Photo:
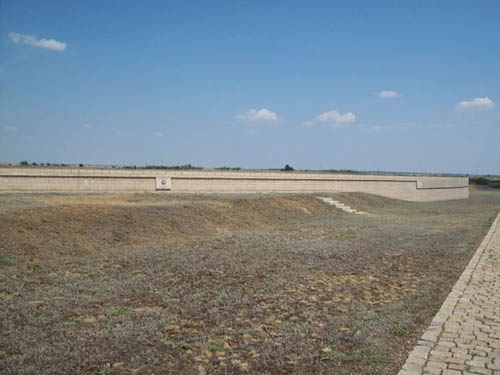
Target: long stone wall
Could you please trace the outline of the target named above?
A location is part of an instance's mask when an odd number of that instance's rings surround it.
[[[160,191],[166,193],[244,193],[267,192],[309,193],[326,192],[365,192],[403,200],[416,201],[430,201],[467,198],[469,195],[468,178],[460,177],[396,176],[368,175],[351,175],[320,173],[241,171],[212,171],[139,170],[116,169],[106,168],[67,168],[6,167],[0,169],[0,192],[106,192],[129,191]]]

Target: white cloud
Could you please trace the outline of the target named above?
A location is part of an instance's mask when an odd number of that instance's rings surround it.
[[[340,114],[337,110],[332,110],[319,115],[317,118],[317,120],[323,123],[338,124],[343,124],[350,123],[355,121],[356,117],[352,112],[348,112],[344,114]]]
[[[385,90],[378,93],[377,94],[378,97],[383,98],[396,98],[400,97],[400,94],[394,91],[390,90]]]
[[[470,101],[463,101],[459,102],[456,106],[458,110],[481,109],[490,109],[494,107],[494,102],[490,99],[487,97],[481,98],[477,97]]]
[[[349,112],[342,114],[335,110],[332,110],[321,114],[313,121],[308,120],[303,122],[302,125],[309,127],[313,126],[318,122],[327,124],[334,128],[339,128],[348,127],[356,120],[356,116],[351,112]]]
[[[17,132],[18,130],[18,128],[14,126],[8,125],[4,126],[3,125],[3,130],[7,132]]]
[[[254,109],[251,109],[246,112],[242,114],[238,114],[234,117],[240,121],[251,122],[275,122],[280,121],[276,113],[269,110],[265,108],[262,108],[258,110]]]
[[[256,133],[257,132],[253,129],[249,129],[251,130],[248,130],[248,134],[251,135],[255,135]]]
[[[20,34],[15,32],[11,32],[8,34],[11,41],[16,44],[25,44],[30,45],[35,47],[44,48],[56,51],[64,51],[67,47],[66,43],[61,42],[54,39],[44,39],[46,38],[38,39],[32,35],[24,34]]]
[[[92,125],[88,123],[84,123],[82,126],[83,128],[88,129],[92,128]]]
[[[163,133],[159,132],[160,131],[156,131],[151,134],[155,137],[163,137]]]

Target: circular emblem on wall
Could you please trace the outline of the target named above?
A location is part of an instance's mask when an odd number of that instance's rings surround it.
[[[166,185],[167,181],[166,180],[162,180],[161,183],[162,185]]]

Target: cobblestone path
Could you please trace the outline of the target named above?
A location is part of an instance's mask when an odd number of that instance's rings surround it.
[[[442,375],[475,374],[500,375],[500,212],[491,228],[468,265],[416,346],[409,356],[399,375],[436,374]]]

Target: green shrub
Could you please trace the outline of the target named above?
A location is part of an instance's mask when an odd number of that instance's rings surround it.
[[[489,180],[483,177],[479,177],[475,179],[473,179],[475,184],[482,185],[488,185]]]
[[[14,265],[14,261],[9,258],[5,256],[0,256],[0,266],[10,266]]]

